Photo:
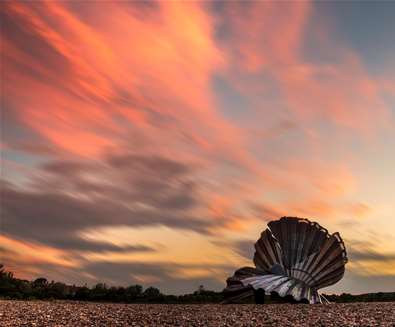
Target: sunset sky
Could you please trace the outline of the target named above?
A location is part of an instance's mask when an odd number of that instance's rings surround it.
[[[18,277],[32,279],[40,276],[69,283],[92,285],[100,281],[113,285],[143,284],[159,287],[163,292],[176,294],[193,291],[201,284],[210,289],[220,290],[225,287],[225,279],[241,266],[252,265],[253,244],[269,221],[285,215],[304,217],[317,221],[331,232],[339,231],[345,241],[350,260],[343,280],[324,292],[353,292],[395,291],[395,2],[150,2],[33,2],[1,1],[1,190],[0,261]]]

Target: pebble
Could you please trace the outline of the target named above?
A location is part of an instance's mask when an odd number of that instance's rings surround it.
[[[17,326],[89,326],[133,326],[137,327],[150,326],[178,326],[182,327],[197,326],[221,326],[225,327],[236,326],[329,326],[395,326],[395,302],[367,303],[356,303],[321,305],[289,304],[274,304],[254,305],[250,304],[232,305],[205,304],[201,305],[157,304],[120,304],[61,301],[14,301],[0,300],[0,326],[4,327]]]

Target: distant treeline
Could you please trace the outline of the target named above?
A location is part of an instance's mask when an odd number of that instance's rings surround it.
[[[44,278],[38,278],[33,281],[24,280],[15,278],[11,272],[6,272],[0,263],[0,298],[7,299],[30,300],[38,299],[41,300],[64,300],[116,302],[125,303],[220,303],[223,299],[222,292],[209,291],[200,286],[198,290],[191,294],[179,295],[180,296],[162,294],[159,289],[153,287],[149,287],[145,289],[140,285],[132,285],[127,287],[117,286],[119,287],[112,286],[110,287],[103,283],[99,283],[92,287],[69,285],[60,282],[48,281]]]
[[[64,300],[116,302],[125,303],[178,303],[182,304],[195,303],[220,303],[224,300],[223,293],[207,290],[201,285],[194,293],[176,296],[162,294],[159,289],[153,287],[149,287],[145,289],[140,285],[132,285],[127,287],[117,286],[108,287],[105,283],[99,283],[92,287],[69,285],[60,282],[48,281],[44,278],[38,278],[33,281],[24,280],[15,278],[11,272],[7,272],[0,263],[0,298],[7,299],[30,300],[38,299],[41,300]],[[353,295],[344,293],[340,295],[324,295],[330,302],[358,302],[395,301],[395,292],[380,292],[357,295]],[[270,303],[270,296],[265,296],[265,303]],[[249,302],[253,303],[255,299],[251,298]]]
[[[375,293],[370,293],[355,295],[350,294],[346,293],[342,293],[341,295],[323,295],[331,302],[345,303],[350,302],[390,302],[395,301],[395,292],[379,292]]]

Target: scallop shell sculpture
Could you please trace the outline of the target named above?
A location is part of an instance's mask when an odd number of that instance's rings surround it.
[[[256,268],[246,267],[237,270],[233,276],[227,279],[227,286],[224,292],[227,302],[236,302],[254,294],[254,290],[264,290],[265,294],[278,293],[282,298],[291,296],[293,300],[311,303],[323,303],[328,301],[318,293],[319,289],[336,283],[343,277],[347,260],[347,256],[344,244],[338,232],[330,235],[327,230],[317,223],[302,218],[292,217],[283,217],[278,220],[269,222],[267,229],[263,231],[260,238],[255,244],[254,264]]]

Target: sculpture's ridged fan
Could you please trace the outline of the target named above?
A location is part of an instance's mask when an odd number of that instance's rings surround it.
[[[283,297],[290,295],[297,301],[303,300],[312,303],[323,303],[322,296],[318,294],[318,289],[334,284],[343,277],[347,260],[346,250],[339,233],[329,234],[327,230],[316,223],[306,219],[291,217],[284,217],[279,220],[270,222],[267,229],[263,231],[260,238],[255,244],[254,261],[256,268],[245,267],[236,271],[234,276],[227,280],[228,285],[225,291],[225,295],[238,299],[251,295],[254,290],[263,289],[267,295],[274,291]]]

